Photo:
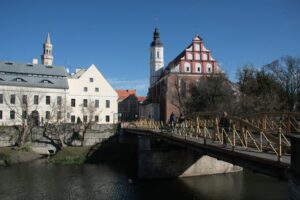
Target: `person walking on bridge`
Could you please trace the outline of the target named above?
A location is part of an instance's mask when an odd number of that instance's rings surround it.
[[[176,127],[176,115],[172,112],[170,116],[169,122],[171,126],[172,132],[174,132]]]
[[[223,139],[223,145],[225,146],[227,145],[227,141],[226,134],[228,135],[230,130],[230,120],[229,120],[227,112],[224,112],[222,115],[221,119],[220,120],[220,125],[222,133]]]
[[[178,119],[180,127],[180,131],[183,132],[185,129],[185,117],[181,112],[179,118],[180,119]]]

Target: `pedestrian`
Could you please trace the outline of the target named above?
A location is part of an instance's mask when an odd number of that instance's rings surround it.
[[[178,122],[179,121],[180,126],[180,130],[183,131],[185,128],[185,117],[181,112],[180,115]]]
[[[228,135],[230,130],[230,123],[227,112],[224,112],[222,115],[221,119],[220,120],[220,126],[222,131],[223,141],[223,145],[225,146],[227,145],[227,141],[226,134]]]
[[[170,116],[169,122],[171,126],[172,130],[172,133],[175,129],[176,125],[176,115],[172,112]]]

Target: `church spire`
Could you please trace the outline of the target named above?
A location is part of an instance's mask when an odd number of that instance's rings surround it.
[[[163,46],[163,45],[160,40],[160,34],[158,28],[155,28],[155,30],[153,34],[153,40],[151,44],[151,47],[155,46],[159,47]]]
[[[160,40],[160,36],[158,28],[155,28],[155,30],[153,34],[153,41],[151,42],[150,53],[150,87],[159,79],[162,73],[164,64],[164,50],[162,42]]]
[[[44,43],[48,43],[51,44],[50,34],[49,31],[47,35],[46,42]]]
[[[42,62],[42,64],[47,65],[52,65],[53,63],[52,46],[50,37],[50,33],[48,31],[47,37],[43,46],[43,55],[41,56]]]

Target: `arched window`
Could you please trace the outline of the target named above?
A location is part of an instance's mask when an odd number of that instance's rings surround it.
[[[187,62],[184,64],[184,72],[190,72],[191,70],[191,64]]]
[[[207,63],[206,66],[206,73],[212,73],[212,65],[209,63]]]
[[[196,63],[195,66],[195,72],[200,73],[201,73],[202,70],[201,69],[202,67],[200,63]]]

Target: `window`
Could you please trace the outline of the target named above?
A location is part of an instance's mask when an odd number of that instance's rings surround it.
[[[12,94],[10,99],[10,103],[13,104],[15,104],[15,100],[16,98],[15,94]]]
[[[87,115],[84,115],[83,118],[83,122],[87,122]]]
[[[159,51],[157,51],[157,58],[159,58]]]
[[[110,108],[110,100],[106,100],[106,108]]]
[[[87,107],[88,102],[87,99],[83,99],[83,107]]]
[[[108,115],[106,115],[106,122],[110,122],[110,116]]]
[[[50,111],[46,111],[46,117],[45,115],[46,120],[49,120],[50,118]]]
[[[50,96],[46,96],[46,105],[50,105]]]
[[[95,89],[95,92],[99,92],[99,88],[97,86]]]
[[[75,115],[71,115],[71,123],[75,123]]]
[[[92,78],[90,78],[90,82],[93,82],[95,80]]]
[[[3,119],[3,112],[4,111],[0,110],[0,119]]]
[[[87,92],[88,90],[88,88],[86,87],[84,87],[84,92]]]
[[[27,118],[27,112],[26,111],[22,111],[22,118],[25,119]]]
[[[38,95],[34,95],[34,104],[37,105],[39,104],[39,96]]]
[[[57,120],[60,120],[61,118],[61,111],[58,111],[57,114]]]
[[[212,65],[209,63],[208,62],[206,66],[207,70],[207,71],[205,72],[210,73],[212,72]]]
[[[95,122],[99,122],[99,116],[97,114],[95,117]]]
[[[184,65],[184,72],[190,72],[191,65],[189,64],[191,63],[186,62]]]
[[[196,70],[194,70],[198,73],[201,73],[201,67],[202,67],[200,63],[196,63],[195,66]]]
[[[15,111],[10,111],[10,119],[15,119]]]
[[[27,95],[22,95],[22,103],[26,105],[27,105]]]
[[[62,104],[62,97],[61,96],[57,96],[57,105],[61,106]]]
[[[0,104],[3,104],[3,94],[0,94]]]
[[[95,101],[95,108],[99,108],[99,100],[97,98]]]
[[[76,105],[76,99],[71,99],[71,107],[75,107]]]

